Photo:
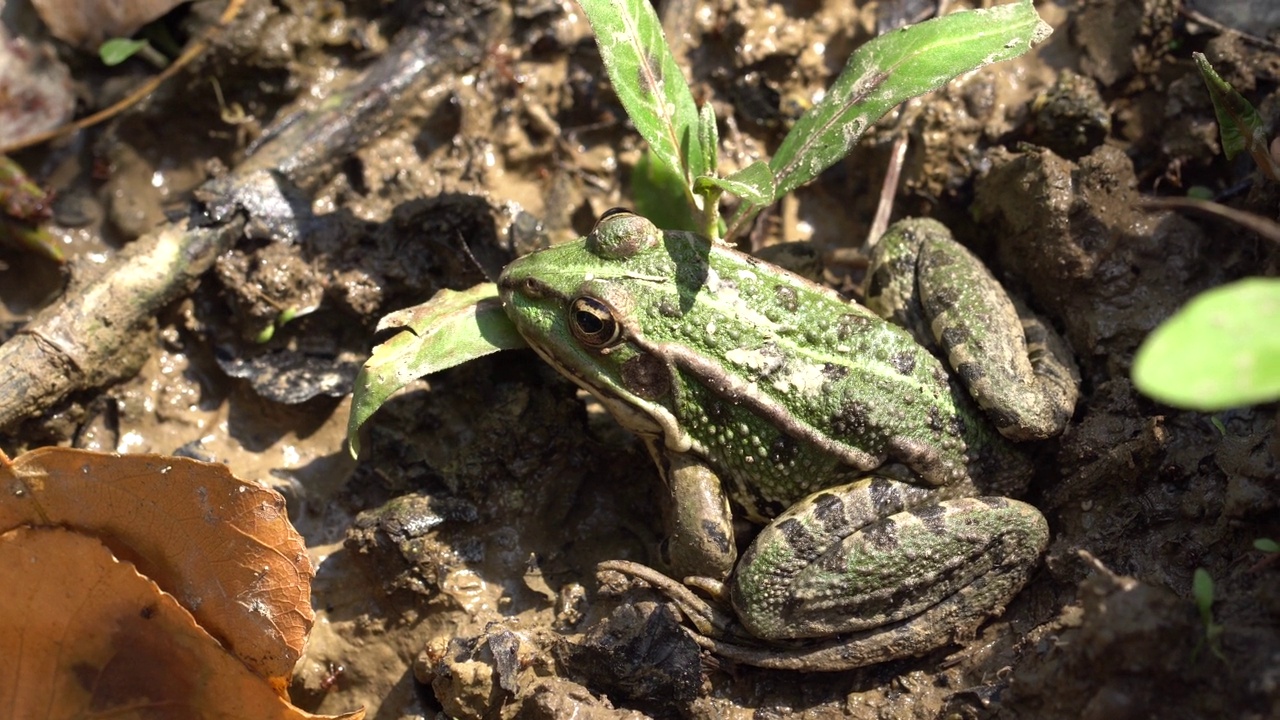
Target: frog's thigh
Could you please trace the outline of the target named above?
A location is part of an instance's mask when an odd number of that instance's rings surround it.
[[[662,559],[676,577],[696,576],[722,580],[727,578],[737,558],[730,508],[719,479],[711,469],[691,454],[665,453],[663,468],[670,494],[666,519],[668,535],[661,548]]]
[[[1024,583],[1048,542],[1048,526],[1039,511],[1024,503],[999,497],[963,498],[916,506],[856,528],[842,507],[874,504],[869,485],[858,483],[817,494],[766,527],[743,556],[730,588],[734,609],[748,632],[765,639],[809,638],[859,632],[874,643],[877,635],[897,633],[893,656],[915,654],[948,643],[955,632],[970,630],[986,616],[999,613]]]

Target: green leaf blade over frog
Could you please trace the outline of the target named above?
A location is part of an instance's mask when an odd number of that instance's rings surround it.
[[[643,578],[674,598],[698,629],[698,642],[726,657],[761,666],[835,670],[917,654],[939,647],[999,610],[1021,587],[1048,541],[1047,525],[1036,509],[1003,496],[1022,492],[1032,469],[1024,455],[996,432],[935,354],[901,327],[819,285],[686,232],[661,231],[638,215],[610,211],[588,237],[513,261],[498,282],[505,310],[529,345],[554,367],[595,395],[620,423],[644,439],[666,482],[669,506],[663,560],[679,576],[733,604],[732,619],[665,576],[632,562],[604,565]],[[1044,328],[1032,319],[1023,321],[990,274],[934,222],[910,221],[894,228],[878,248],[868,296],[881,312],[914,327],[937,324],[936,343],[972,384],[998,386],[984,390],[978,404],[993,403],[996,426],[1016,437],[1043,437],[1060,431],[1075,403],[1076,373],[1057,337],[1039,343]],[[915,270],[930,263],[943,275],[985,287],[918,292],[885,268]],[[739,560],[733,538],[734,514],[767,526]],[[912,320],[912,304],[934,310],[934,322]],[[1006,368],[981,365],[988,353]]]

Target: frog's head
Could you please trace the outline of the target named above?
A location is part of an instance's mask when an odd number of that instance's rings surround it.
[[[668,415],[662,402],[670,400],[671,377],[664,363],[640,347],[644,323],[659,306],[672,306],[662,298],[676,296],[674,262],[664,245],[664,233],[649,221],[626,210],[614,209],[603,214],[587,237],[533,253],[509,263],[497,282],[505,311],[530,346],[553,367],[595,395],[623,425],[636,432],[651,435],[664,434]]]

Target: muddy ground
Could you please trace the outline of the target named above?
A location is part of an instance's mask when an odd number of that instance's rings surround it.
[[[1280,566],[1252,547],[1256,538],[1280,538],[1275,404],[1209,415],[1171,410],[1137,394],[1128,375],[1142,337],[1197,291],[1243,276],[1276,274],[1277,247],[1222,221],[1137,209],[1142,195],[1180,195],[1199,185],[1231,204],[1276,220],[1280,195],[1247,161],[1222,158],[1209,100],[1189,58],[1198,50],[1258,106],[1274,135],[1280,109],[1278,48],[1188,17],[1174,0],[1085,0],[1041,5],[1056,34],[1030,57],[973,73],[883,119],[852,156],[761,218],[748,250],[791,240],[812,243],[829,283],[848,291],[858,282],[858,257],[896,137],[910,138],[895,214],[937,216],[990,263],[1009,288],[1058,325],[1072,345],[1084,377],[1083,396],[1065,435],[1038,448],[1039,471],[1028,498],[1049,517],[1053,543],[1027,588],[973,639],[925,657],[842,673],[802,674],[737,666],[699,653],[658,597],[642,587],[599,586],[593,566],[618,557],[653,563],[660,534],[658,476],[639,443],[528,351],[503,353],[416,382],[375,416],[359,463],[343,447],[351,382],[384,313],[493,277],[510,256],[585,233],[600,211],[625,204],[641,144],[609,88],[586,23],[569,2],[386,3],[252,0],[197,64],[119,120],[16,158],[59,194],[51,229],[73,259],[65,271],[40,257],[0,247],[0,337],[7,339],[43,305],[158,223],[192,212],[194,188],[242,163],[252,143],[283,116],[312,108],[418,31],[452,54],[448,71],[432,71],[349,149],[321,161],[293,190],[314,216],[295,238],[248,229],[189,293],[166,305],[119,367],[141,366],[125,380],[74,396],[0,433],[5,452],[56,443],[107,451],[184,453],[220,462],[282,491],[319,569],[313,595],[319,618],[292,687],[296,703],[320,713],[366,706],[370,717],[579,717],[1280,718]],[[693,5],[679,49],[700,102],[711,102],[722,122],[723,168],[741,167],[769,152],[813,92],[827,85],[852,48],[907,11],[904,3],[793,2],[774,4],[722,0]],[[108,105],[125,79],[154,72],[140,62],[107,72],[67,50],[85,105]],[[1210,648],[1190,590],[1197,567],[1215,579],[1220,646]],[[179,34],[198,32],[222,9],[199,4],[168,19]],[[284,309],[317,308],[256,342]]]

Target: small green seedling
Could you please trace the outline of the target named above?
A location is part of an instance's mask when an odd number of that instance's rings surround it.
[[[1251,103],[1219,76],[1203,54],[1198,52],[1191,54],[1209,90],[1218,123],[1223,150],[1228,160],[1232,160],[1243,151],[1248,151],[1260,170],[1272,181],[1280,181],[1280,166],[1271,153],[1265,125],[1260,115]]]
[[[1215,588],[1213,579],[1205,568],[1196,568],[1193,577],[1193,595],[1205,629],[1204,637],[1198,642],[1193,652],[1193,658],[1199,653],[1200,649],[1207,644],[1211,652],[1217,657],[1225,662],[1225,657],[1222,653],[1220,639],[1224,628],[1214,620],[1212,609],[1215,599]]]
[[[128,38],[112,38],[103,42],[99,48],[99,56],[104,65],[111,67],[121,64],[150,44],[145,40],[136,40]]]
[[[1132,375],[1135,386],[1143,393],[1163,403],[1180,408],[1211,412],[1280,399],[1280,335],[1275,332],[1280,315],[1280,278],[1249,278],[1203,292],[1148,335],[1135,356]],[[1224,153],[1230,159],[1247,149],[1265,176],[1280,181],[1280,169],[1269,151],[1264,124],[1254,107],[1218,75],[1201,53],[1192,54],[1207,85],[1217,115]]]
[[[159,69],[164,69],[169,63],[168,59],[151,45],[147,39],[112,38],[103,42],[99,49],[99,56],[104,65],[111,66],[116,66],[137,55]]]
[[[1250,572],[1260,572],[1269,566],[1274,564],[1280,560],[1280,544],[1270,538],[1258,538],[1253,541],[1253,547],[1258,550],[1264,553],[1264,556],[1250,568]]]
[[[961,73],[1023,54],[1051,33],[1028,0],[981,10],[958,12],[878,37],[858,49],[825,95],[796,122],[771,159],[757,161],[729,175],[719,174],[717,122],[709,103],[699,108],[663,34],[650,0],[579,0],[592,27],[611,83],[628,115],[650,148],[634,179],[644,178],[657,192],[637,193],[637,209],[665,228],[693,229],[716,241],[743,233],[757,213],[843,158],[871,124],[901,102],[935,89]],[[349,448],[358,455],[358,429],[391,394],[415,378],[499,350],[525,346],[500,306],[496,285],[488,282],[461,295],[438,296],[425,304],[385,317],[380,327],[405,327],[405,331],[378,347],[357,378],[348,430]],[[727,224],[720,214],[720,200],[726,192],[743,201]]]
[[[255,342],[262,344],[269,342],[274,336],[275,332],[282,327],[293,320],[313,313],[319,309],[318,305],[300,308],[287,308],[279,313],[272,323],[263,328],[255,338]]]

